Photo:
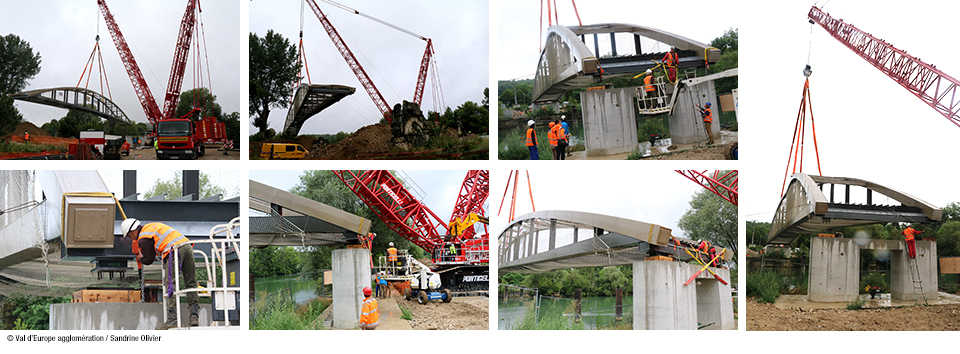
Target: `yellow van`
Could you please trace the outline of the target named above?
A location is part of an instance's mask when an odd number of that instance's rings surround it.
[[[264,143],[261,150],[260,157],[264,159],[301,159],[308,153],[301,144],[281,143]]]

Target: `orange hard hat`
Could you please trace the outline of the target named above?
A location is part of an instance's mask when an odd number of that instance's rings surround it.
[[[372,295],[372,291],[370,287],[364,287],[362,291],[363,291],[364,296],[366,296],[368,297]]]
[[[550,122],[549,125],[549,127],[553,127],[555,124],[554,122]]]

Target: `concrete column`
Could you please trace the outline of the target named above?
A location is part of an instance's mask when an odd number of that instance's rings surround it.
[[[635,99],[636,95],[636,86],[623,88],[581,92],[581,105],[583,117],[585,146],[588,156],[601,156],[632,152],[638,149]]]
[[[733,310],[732,294],[730,284],[730,273],[728,269],[718,268],[709,268],[728,283],[724,285],[713,276],[713,275],[706,271],[702,272],[696,280],[697,322],[706,329],[725,330],[734,328],[735,324]]]
[[[333,326],[342,329],[351,329],[358,327],[363,298],[362,289],[371,285],[370,252],[365,249],[341,249],[332,251],[333,297]]]
[[[662,329],[683,330],[697,330],[697,293],[695,284],[683,285],[685,281],[699,269],[692,265],[678,262],[660,261],[633,262],[634,295],[633,300],[633,329],[638,330]]]
[[[810,269],[808,285],[808,294],[810,301],[819,302],[847,302],[855,300],[859,293],[859,268],[860,252],[859,247],[851,238],[833,238],[815,237],[811,239],[810,256]]]
[[[892,298],[896,300],[906,300],[911,301],[915,299],[913,283],[907,249],[906,242],[902,241],[903,251],[891,251],[891,279],[890,290]],[[938,287],[936,241],[916,241],[917,257],[917,263],[922,283],[923,292],[928,302],[935,301],[938,296],[937,291]]]
[[[715,142],[719,144],[720,136],[720,126],[719,122],[720,108],[716,101],[716,92],[714,82],[710,81],[683,89],[679,92],[673,112],[669,117],[671,139],[673,143],[689,144],[698,142],[706,143],[708,140],[699,111],[694,107],[698,104],[702,106],[707,102],[712,102],[713,122],[711,129],[714,135]]]

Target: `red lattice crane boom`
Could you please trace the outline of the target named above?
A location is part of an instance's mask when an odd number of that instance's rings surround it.
[[[113,16],[104,0],[98,0],[98,4],[112,38],[136,92],[148,120],[155,130],[160,120],[172,118],[175,110],[181,87],[195,22],[195,10],[198,6],[198,0],[188,0],[186,10],[182,20],[167,88],[164,104],[164,110],[161,112],[140,70],[138,65]]]
[[[149,122],[155,127],[162,116],[160,110],[140,70],[138,65],[115,20],[104,0],[98,0],[98,5],[104,17],[105,22],[123,63],[146,116]]]
[[[934,67],[894,47],[890,44],[840,20],[832,18],[829,14],[814,6],[810,10],[808,14],[809,19],[819,24],[833,37],[940,113],[954,124],[960,127],[960,97],[958,93],[959,81]]]
[[[714,171],[711,176],[705,175],[706,171],[684,170],[675,170],[680,174],[735,205],[738,205],[738,170],[729,171],[721,176],[719,171]]]
[[[489,263],[489,236],[486,232],[480,239],[474,239],[474,229],[471,225],[460,234],[451,234],[448,223],[443,222],[440,218],[414,196],[393,174],[385,170],[372,170],[357,172],[346,170],[331,171],[382,220],[395,232],[425,250],[434,255],[443,250],[446,241],[457,245],[462,252],[453,263],[477,265]],[[454,221],[467,219],[471,213],[485,219],[483,207],[488,195],[489,185],[489,170],[480,171],[472,170],[466,175],[451,217],[451,225]]]
[[[390,122],[392,122],[390,107],[385,100],[382,95],[347,45],[324,13],[320,9],[314,0],[306,0],[338,50],[358,79],[382,115]]]

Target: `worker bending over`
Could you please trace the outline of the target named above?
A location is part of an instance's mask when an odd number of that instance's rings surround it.
[[[157,256],[161,256],[163,269],[163,280],[167,290],[164,296],[169,298],[167,302],[167,317],[165,322],[156,328],[160,330],[164,330],[177,327],[178,314],[176,310],[177,298],[172,295],[175,290],[172,277],[174,273],[173,250],[178,250],[180,273],[183,278],[183,283],[186,289],[197,288],[197,284],[193,248],[186,237],[171,227],[158,222],[141,225],[140,221],[134,218],[127,218],[121,224],[121,233],[138,245],[135,247],[137,260],[144,265],[151,265]],[[186,296],[190,313],[189,326],[194,327],[199,325],[198,311],[200,306],[197,292],[188,292]]]
[[[379,324],[378,302],[371,296],[372,294],[370,287],[363,287],[363,293],[364,297],[359,325],[362,330],[374,330]]]

